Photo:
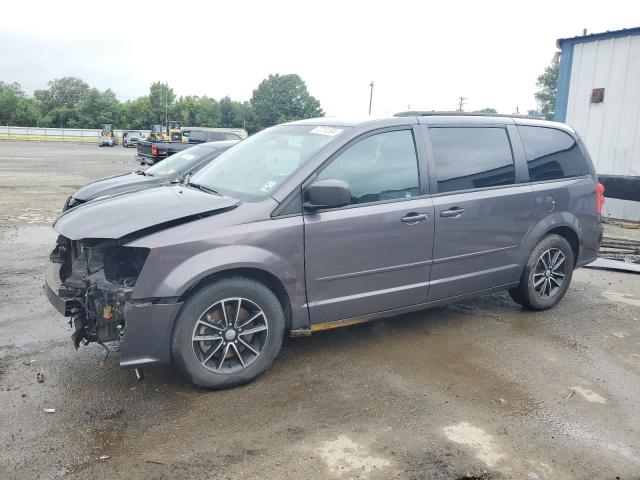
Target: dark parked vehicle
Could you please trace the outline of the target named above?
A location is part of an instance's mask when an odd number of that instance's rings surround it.
[[[231,148],[190,178],[187,185],[164,186],[88,203],[65,213],[53,225],[59,235],[46,281],[47,296],[62,314],[74,317],[76,346],[81,340],[103,342],[121,339],[120,366],[132,367],[173,362],[185,376],[198,385],[219,389],[248,382],[268,368],[278,354],[285,334],[300,335],[459,301],[480,294],[507,289],[515,301],[531,310],[552,308],[566,294],[574,269],[595,260],[603,231],[600,215],[603,193],[585,145],[570,127],[559,123],[498,116],[442,115],[411,112],[391,118],[357,123],[324,118],[299,121],[266,129]]]
[[[215,158],[221,153],[238,142],[238,140],[230,141],[212,142],[196,145],[169,157],[144,171],[140,170],[130,173],[104,178],[83,186],[68,198],[64,206],[63,211],[100,197],[117,194],[125,193],[144,188],[148,188],[173,182],[178,182],[187,175],[194,173]]]
[[[139,144],[137,143],[142,140],[142,136],[139,132],[131,131],[129,132],[125,132],[123,135],[123,146],[126,148],[131,147],[135,147]]]
[[[241,140],[247,136],[241,133],[245,131],[241,129],[209,129],[207,130],[186,130],[182,133],[189,138],[189,142],[174,142],[167,140],[163,141],[153,140],[142,140],[138,141],[136,158],[142,166],[144,164],[152,165],[165,158],[199,143],[218,141]]]

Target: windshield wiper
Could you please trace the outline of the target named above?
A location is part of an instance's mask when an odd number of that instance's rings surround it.
[[[193,187],[207,193],[215,194],[216,195],[221,196],[221,194],[217,191],[216,190],[201,184],[194,183],[189,181],[189,182],[185,184],[190,187]]]

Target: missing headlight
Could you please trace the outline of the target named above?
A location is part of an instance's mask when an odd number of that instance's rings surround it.
[[[117,246],[114,246],[107,249],[104,253],[103,258],[105,279],[126,286],[134,286],[141,272],[147,257],[149,253],[149,249],[145,248]]]

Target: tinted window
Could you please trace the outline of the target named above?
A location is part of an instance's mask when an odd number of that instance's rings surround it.
[[[438,193],[511,184],[515,183],[515,167],[508,137],[505,128],[429,128],[435,158]]]
[[[556,129],[542,127],[518,126],[527,157],[530,181],[552,180],[585,175],[589,173],[586,161],[574,139],[566,133]]]
[[[351,203],[355,204],[400,198],[410,198],[420,194],[418,170],[416,152],[412,132],[407,130],[382,133],[370,136],[360,141],[341,154],[335,159],[319,175],[318,179],[336,179],[343,180],[349,183],[351,191]]]

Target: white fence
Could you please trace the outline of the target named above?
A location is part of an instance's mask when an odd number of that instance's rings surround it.
[[[97,142],[101,133],[101,129],[52,128],[30,127],[4,126],[0,126],[0,140],[29,141],[48,141],[71,142]],[[116,136],[121,140],[123,133],[127,130],[115,130]],[[134,130],[139,132],[144,136],[149,134],[149,130]]]

